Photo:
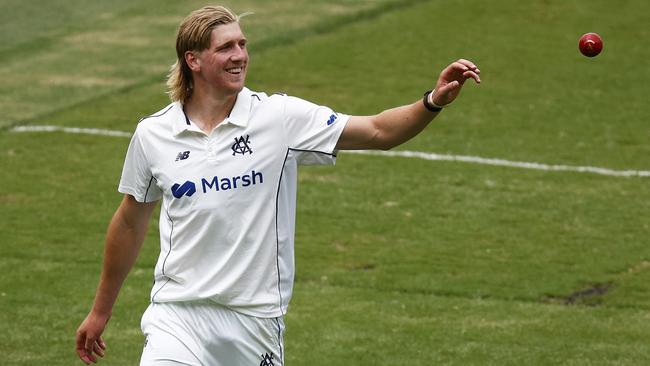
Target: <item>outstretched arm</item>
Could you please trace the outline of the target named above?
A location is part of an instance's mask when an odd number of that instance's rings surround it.
[[[150,217],[156,203],[138,203],[132,195],[126,195],[110,222],[106,238],[103,268],[92,309],[78,329],[76,335],[76,350],[81,360],[88,364],[97,362],[96,355],[103,357],[106,346],[101,336],[112,313],[112,309],[125,278],[134,264],[142,245]]]
[[[352,116],[346,125],[336,146],[336,150],[375,149],[388,150],[411,139],[423,130],[440,112],[433,112],[426,108],[422,100],[418,100],[412,104],[386,110],[374,116]],[[455,100],[466,80],[473,79],[476,83],[480,83],[480,70],[470,61],[461,59],[446,67],[441,73],[437,81],[436,86],[429,99],[430,104],[438,106],[446,106]]]

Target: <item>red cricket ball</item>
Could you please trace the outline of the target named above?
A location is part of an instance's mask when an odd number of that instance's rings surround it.
[[[603,43],[601,38],[598,34],[594,33],[586,33],[580,37],[579,42],[579,49],[582,54],[588,57],[593,57],[597,55],[601,52],[603,47]]]

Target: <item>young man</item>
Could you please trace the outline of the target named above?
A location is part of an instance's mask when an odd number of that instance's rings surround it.
[[[292,292],[294,269],[293,249],[297,166],[309,164],[334,164],[337,149],[390,149],[417,135],[442,109],[456,98],[466,80],[480,81],[478,68],[468,60],[458,60],[442,70],[434,90],[412,104],[387,110],[373,116],[348,116],[294,97],[254,92],[244,87],[249,58],[238,17],[226,8],[208,6],[191,13],[180,25],[176,45],[178,59],[168,81],[172,103],[157,113],[141,120],[129,146],[118,191],[125,195],[111,222],[107,233],[103,269],[92,309],[77,331],[77,354],[87,365],[104,356],[105,344],[101,337],[122,284],[138,255],[152,211],[161,198],[160,230],[161,250],[155,271],[150,305],[141,319],[146,340],[140,365],[199,365],[222,366],[247,365],[283,365],[283,320]]]

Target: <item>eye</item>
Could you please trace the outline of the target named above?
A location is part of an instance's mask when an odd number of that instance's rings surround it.
[[[227,42],[227,43],[220,45],[215,48],[215,52],[222,52],[227,51],[233,47],[235,43],[231,42]]]

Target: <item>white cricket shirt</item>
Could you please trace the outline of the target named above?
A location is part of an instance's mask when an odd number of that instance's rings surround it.
[[[163,302],[209,299],[245,314],[260,317],[277,317],[285,313],[292,294],[294,274],[294,242],[297,176],[297,165],[335,163],[335,146],[349,117],[300,99],[283,95],[267,95],[244,88],[239,94],[230,116],[207,135],[187,118],[180,103],[172,103],[157,113],[140,121],[129,145],[118,191],[132,195],[139,202],[162,200],[160,216],[160,235],[161,251],[155,269],[151,302]]]

